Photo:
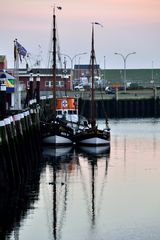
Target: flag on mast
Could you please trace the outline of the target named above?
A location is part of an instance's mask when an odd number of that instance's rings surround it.
[[[14,42],[14,59],[16,60],[17,59],[17,55],[19,55],[20,59],[21,63],[22,61],[22,56],[23,58],[27,55],[27,51],[17,40],[17,38]]]

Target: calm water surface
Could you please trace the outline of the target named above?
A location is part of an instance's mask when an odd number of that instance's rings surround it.
[[[9,225],[3,223],[1,229],[6,226],[8,233],[7,239],[32,240],[60,240],[130,240],[160,240],[160,227],[159,229],[160,218],[160,119],[133,119],[131,120],[110,120],[111,134],[111,150],[109,154],[96,156],[74,151],[67,151],[56,153],[60,156],[55,157],[55,153],[49,149],[44,149],[44,154],[42,168],[38,179],[36,183],[31,183],[29,195],[20,195],[20,199],[14,209],[13,203],[13,199],[8,197],[3,209],[7,212],[10,205],[12,206],[13,223],[9,230]],[[100,121],[98,125],[104,125]]]

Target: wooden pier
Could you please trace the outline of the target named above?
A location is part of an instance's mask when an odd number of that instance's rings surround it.
[[[22,111],[14,112],[3,119],[0,120],[0,160],[1,158],[0,165],[0,188],[17,188],[19,185],[24,183],[29,176],[31,176],[33,172],[36,168],[40,159],[41,153],[40,148],[41,144],[40,143],[41,139],[40,134],[39,106],[34,108],[28,109]]]

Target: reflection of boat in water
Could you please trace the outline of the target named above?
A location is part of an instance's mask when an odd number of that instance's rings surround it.
[[[86,146],[91,147],[106,146],[110,147],[110,129],[108,126],[108,122],[107,117],[106,120],[106,127],[107,128],[103,129],[98,128],[97,122],[96,119],[96,106],[94,97],[95,85],[94,81],[95,75],[94,77],[95,68],[94,70],[95,59],[94,40],[94,24],[99,24],[95,22],[93,23],[92,24],[92,39],[91,58],[91,76],[92,80],[91,93],[91,117],[88,121],[89,124],[82,130],[79,129],[76,133],[75,136],[75,141],[77,146]],[[106,113],[105,116],[106,117]]]
[[[105,188],[108,167],[108,163],[109,155],[94,156],[89,154],[79,153],[74,152],[70,154],[66,154],[65,160],[63,156],[59,157],[51,156],[50,159],[48,158],[46,169],[46,179],[47,180],[43,179],[44,184],[42,188],[46,196],[42,196],[45,201],[47,213],[46,216],[48,216],[47,222],[49,223],[49,230],[51,235],[53,236],[49,238],[56,240],[65,238],[65,233],[67,228],[67,238],[70,234],[70,230],[68,230],[68,225],[69,227],[72,221],[74,227],[74,218],[78,219],[81,215],[78,209],[78,215],[76,212],[77,204],[81,210],[83,218],[87,213],[85,221],[87,220],[93,230],[96,225],[98,224],[98,220],[102,211],[101,207],[103,204],[103,196]]]
[[[70,174],[74,169],[74,160],[72,156],[72,148],[70,147],[63,148],[65,147],[62,148],[56,148],[57,152],[53,151],[51,151],[55,149],[49,148],[44,148],[43,154],[47,161],[46,161],[48,166],[47,167],[49,170],[48,175],[46,175],[48,182],[48,188],[51,193],[51,194],[47,192],[46,201],[48,201],[47,206],[52,202],[52,207],[48,207],[49,211],[48,216],[51,216],[51,220],[47,222],[52,222],[52,239],[57,240],[57,239],[61,239],[62,230],[64,223],[65,217],[66,217],[68,198],[69,186],[68,186]],[[45,193],[47,188],[45,185],[43,190]],[[51,197],[51,199],[48,198]]]
[[[46,157],[52,158],[50,157],[58,157],[65,156],[71,153],[73,148],[71,147],[73,146],[64,147],[60,147],[52,148],[51,146],[47,146],[43,148],[43,155],[46,159]]]
[[[104,146],[97,146],[93,147],[85,146],[81,146],[80,145],[79,150],[85,153],[87,153],[93,155],[105,154],[110,152],[110,146],[106,145]]]
[[[81,174],[83,181],[82,181],[85,197],[88,203],[88,211],[87,211],[91,220],[91,226],[94,228],[97,223],[101,209],[105,184],[108,171],[109,153],[104,155],[95,156],[91,154],[87,154],[81,153],[79,155],[79,166]],[[83,161],[87,161],[89,166],[87,174],[86,166],[83,162]],[[88,183],[85,178],[85,176],[86,176],[90,176],[89,177]],[[83,173],[86,173],[84,177]],[[98,187],[99,191],[96,191]],[[85,170],[82,168],[85,167]]]

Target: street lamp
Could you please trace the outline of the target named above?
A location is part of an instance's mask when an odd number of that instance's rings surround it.
[[[33,74],[31,70],[29,78],[29,100],[32,100],[33,96]]]
[[[40,102],[40,74],[38,70],[36,78],[36,98],[38,105]]]
[[[128,53],[125,57],[123,54],[119,53],[115,53],[115,55],[120,55],[122,58],[124,62],[124,89],[126,94],[126,61],[129,56],[129,55],[136,54],[136,52],[130,52],[132,53]]]
[[[63,55],[69,58],[71,63],[71,81],[70,79],[71,83],[70,86],[73,91],[73,78],[72,80],[73,76],[73,60],[78,56],[87,54],[85,51],[84,53],[80,53],[76,54],[72,57],[69,56],[69,55],[61,53],[61,55]]]

